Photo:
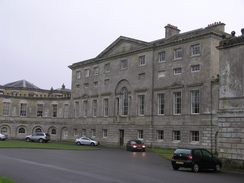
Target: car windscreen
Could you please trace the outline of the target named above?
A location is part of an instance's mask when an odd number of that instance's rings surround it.
[[[131,144],[142,144],[142,142],[140,141],[131,141]]]
[[[173,153],[180,154],[185,154],[190,155],[191,154],[191,150],[189,149],[178,149]]]

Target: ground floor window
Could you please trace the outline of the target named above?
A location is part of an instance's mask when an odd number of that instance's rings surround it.
[[[199,131],[192,131],[191,134],[191,141],[194,142],[199,142]]]
[[[143,130],[138,130],[138,139],[143,139]]]
[[[23,134],[25,133],[25,128],[19,128],[18,133]]]
[[[107,138],[108,136],[108,134],[107,129],[103,129],[103,138]]]
[[[181,132],[179,131],[173,131],[173,141],[180,141],[181,139]]]
[[[92,137],[96,137],[96,129],[92,129],[91,131],[91,135]]]
[[[157,139],[159,140],[163,140],[164,138],[164,131],[162,130],[158,130],[157,133]]]

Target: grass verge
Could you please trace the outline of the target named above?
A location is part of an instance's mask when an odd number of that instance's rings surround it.
[[[174,150],[164,149],[147,149],[147,151],[151,151],[154,152],[159,155],[165,158],[166,159],[171,160],[173,152],[174,152]]]
[[[0,183],[16,183],[16,182],[10,179],[3,176],[0,176]]]
[[[51,149],[68,150],[96,150],[100,149],[98,147],[80,146],[73,145],[69,143],[64,143],[60,144],[59,142],[45,143],[32,142],[12,141],[6,140],[8,141],[1,141],[0,144],[0,148],[27,148],[44,149]]]

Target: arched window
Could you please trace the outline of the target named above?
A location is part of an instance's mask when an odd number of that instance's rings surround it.
[[[37,128],[35,131],[35,133],[37,133],[42,132],[41,128]]]
[[[23,128],[19,128],[18,133],[25,133],[25,129]]]
[[[129,101],[128,94],[128,89],[125,87],[124,86],[121,90],[121,115],[127,116],[128,114]]]
[[[8,132],[8,131],[7,127],[3,127],[1,130],[2,135],[3,134],[7,134]]]
[[[52,135],[56,135],[56,129],[52,129],[51,132]]]

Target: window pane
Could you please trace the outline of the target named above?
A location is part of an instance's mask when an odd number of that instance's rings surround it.
[[[20,109],[20,116],[26,116],[27,108],[27,104],[21,104]]]
[[[126,87],[125,87],[121,89],[121,95],[122,107],[121,105],[122,111],[121,109],[122,115],[128,115],[129,100],[128,97],[128,91]]]
[[[181,92],[175,92],[174,95],[174,114],[181,114],[181,99],[182,101],[181,96]]]
[[[174,52],[174,57],[175,59],[180,58],[182,58],[182,49],[176,49]]]
[[[106,99],[108,98],[104,99],[104,116],[108,116],[108,99]]]
[[[159,52],[159,60],[160,62],[165,61],[165,52],[161,52],[160,54]]]
[[[6,102],[4,102],[3,105],[3,115],[5,116],[9,116],[10,112],[10,103]]]
[[[138,115],[144,115],[144,109],[145,105],[144,107],[145,103],[145,96],[143,95],[139,95],[138,98]]]
[[[192,55],[199,55],[200,53],[200,45],[193,45],[192,48]]]
[[[200,100],[199,91],[197,90],[193,91],[191,91],[191,112],[197,114],[199,113]]]
[[[164,114],[164,94],[158,94],[158,114]]]

